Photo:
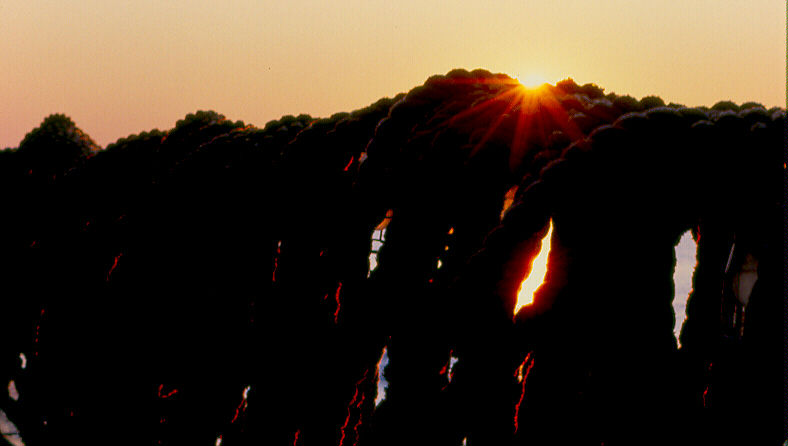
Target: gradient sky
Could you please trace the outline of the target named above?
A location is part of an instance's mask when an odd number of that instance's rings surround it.
[[[784,0],[611,0],[595,1],[579,0],[467,2],[424,0],[267,1],[251,0],[133,0],[0,0],[0,147],[14,147],[50,113],[66,113],[102,146],[128,135],[155,128],[168,129],[188,113],[205,108],[260,126],[285,114],[308,113],[316,117],[363,107],[384,96],[392,96],[422,83],[428,76],[458,68],[484,68],[521,77],[540,75],[552,82],[570,76],[580,83],[595,82],[609,91],[641,97],[652,93],[685,105],[709,105],[724,99],[739,103],[751,100],[770,106],[785,106],[786,9]]]

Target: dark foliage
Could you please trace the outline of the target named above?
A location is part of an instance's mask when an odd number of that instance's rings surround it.
[[[688,108],[650,95],[639,100],[568,80],[528,93],[506,75],[455,69],[401,95],[325,119],[289,115],[257,129],[208,110],[190,114],[169,130],[130,135],[101,150],[64,115],[51,115],[14,150],[0,151],[0,185],[6,193],[0,221],[0,340],[0,379],[14,381],[21,397],[0,402],[28,444],[216,444],[340,445],[475,445],[779,444],[785,433],[778,406],[782,384],[782,289],[780,159],[786,122],[785,110],[720,102],[709,108]],[[672,333],[674,246],[688,229],[699,243],[693,290],[679,350]],[[547,276],[534,301],[514,315],[516,293],[551,222],[554,227]],[[376,405],[377,365],[384,347],[389,358],[387,399]],[[744,306],[740,286],[755,261],[758,279]],[[386,228],[374,271],[369,260],[373,230]]]

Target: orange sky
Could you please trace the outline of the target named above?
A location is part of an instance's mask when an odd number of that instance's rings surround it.
[[[784,0],[648,0],[577,0],[472,2],[363,0],[290,2],[247,0],[208,1],[204,0],[92,0],[72,2],[60,0],[2,0],[0,12],[0,147],[14,146],[49,113],[64,112],[101,145],[144,130],[171,128],[179,118],[199,109],[213,109],[231,118],[260,126],[285,114],[308,113],[316,117],[352,110],[421,84],[428,76],[458,68],[482,68],[518,76],[541,75],[552,82],[571,75],[578,83],[595,82],[609,91],[641,97],[652,93],[685,105],[710,105],[719,100],[756,101],[768,106],[785,106],[786,9]]]

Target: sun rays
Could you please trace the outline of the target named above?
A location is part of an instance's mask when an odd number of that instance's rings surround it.
[[[515,172],[529,157],[547,146],[550,142],[551,135],[557,131],[564,133],[571,142],[585,136],[570,118],[560,99],[568,94],[546,82],[543,76],[526,76],[522,84],[518,79],[503,75],[485,78],[446,78],[436,81],[456,85],[484,86],[490,93],[481,96],[462,109],[450,114],[445,124],[450,127],[464,127],[481,129],[470,137],[471,148],[469,156],[473,156],[488,146],[507,146],[509,150],[509,168]]]

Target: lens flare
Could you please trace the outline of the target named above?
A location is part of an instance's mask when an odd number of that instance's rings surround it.
[[[548,255],[551,248],[551,239],[553,228],[552,220],[550,220],[549,228],[546,236],[542,239],[539,252],[533,261],[530,273],[522,282],[517,294],[517,301],[514,310],[515,315],[524,306],[532,304],[534,300],[534,294],[543,283],[546,275]]]
[[[505,75],[496,78],[452,79],[437,80],[434,84],[459,85],[463,84],[486,85],[494,92],[491,97],[473,102],[470,106],[458,112],[447,106],[436,111],[436,115],[452,115],[442,124],[449,127],[478,128],[482,130],[473,134],[469,141],[471,149],[467,156],[471,157],[488,147],[509,146],[509,167],[514,172],[521,168],[539,149],[547,146],[551,135],[557,131],[562,132],[572,141],[585,137],[584,133],[572,119],[562,104],[559,98],[566,94],[562,90],[547,83],[538,83],[545,78],[540,77],[535,81],[523,80],[524,83]],[[524,84],[537,84],[536,88],[530,88]]]

